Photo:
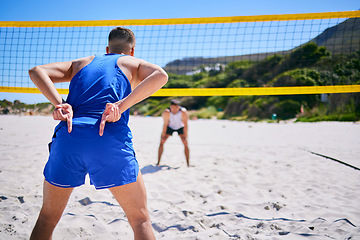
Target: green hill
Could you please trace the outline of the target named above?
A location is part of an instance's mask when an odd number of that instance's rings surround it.
[[[360,50],[360,18],[351,18],[335,26],[329,28],[313,39],[303,44],[304,45],[310,42],[316,43],[319,46],[324,46],[331,53],[335,55],[338,54],[345,54],[354,52]],[[228,65],[230,62],[247,60],[252,61],[261,61],[270,56],[275,55],[286,55],[302,46],[299,46],[291,50],[276,52],[259,53],[255,54],[232,56],[222,56],[214,58],[201,58],[203,57],[186,58],[169,62],[164,68],[168,73],[183,74],[191,73],[203,65],[208,66],[218,64]]]

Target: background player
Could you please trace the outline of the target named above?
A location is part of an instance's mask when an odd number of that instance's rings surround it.
[[[170,108],[165,110],[162,115],[164,122],[163,128],[162,130],[160,144],[158,150],[158,160],[157,165],[161,164],[160,163],[161,157],[163,152],[164,144],[169,137],[174,133],[172,132],[177,132],[181,139],[184,145],[184,151],[186,159],[187,164],[188,168],[190,166],[189,161],[189,157],[188,136],[188,114],[185,108],[180,106],[180,102],[174,98],[170,103]]]

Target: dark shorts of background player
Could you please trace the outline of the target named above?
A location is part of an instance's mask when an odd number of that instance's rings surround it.
[[[179,135],[184,133],[184,128],[183,127],[176,130],[173,129],[169,127],[167,127],[166,133],[167,135],[171,135],[174,133],[172,132],[177,132]]]

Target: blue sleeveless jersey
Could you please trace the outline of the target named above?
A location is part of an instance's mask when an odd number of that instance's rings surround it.
[[[107,103],[114,103],[128,96],[131,92],[131,85],[126,76],[118,66],[117,62],[118,58],[124,56],[119,54],[106,54],[102,56],[96,55],[92,62],[81,69],[72,79],[69,86],[69,93],[66,102],[72,106],[74,114],[73,117],[73,127],[82,126],[90,128],[96,127],[98,131],[102,115],[103,112]],[[105,125],[105,133],[110,132],[117,135],[124,142],[131,143],[132,135],[128,125],[130,109],[123,112],[119,121],[113,123],[107,122]],[[67,123],[63,121],[57,126],[60,127]]]

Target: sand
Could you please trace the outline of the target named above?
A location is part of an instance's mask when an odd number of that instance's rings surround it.
[[[147,189],[149,209],[155,234],[157,239],[318,239],[360,239],[360,171],[355,169],[360,167],[360,123],[321,122],[317,123],[295,123],[291,122],[269,123],[238,122],[223,120],[190,120],[189,127],[190,160],[192,167],[187,167],[180,138],[175,135],[166,142],[160,168],[155,166],[162,122],[161,118],[132,116],[130,126],[133,131],[135,149]],[[47,144],[51,139],[53,128],[57,124],[51,117],[39,116],[0,116],[0,239],[28,239],[41,206],[43,177],[42,172],[48,153]],[[53,239],[132,239],[133,237],[125,215],[107,189],[98,191],[87,182],[85,185],[75,189],[54,234]],[[321,154],[354,166],[354,168],[313,153]]]

